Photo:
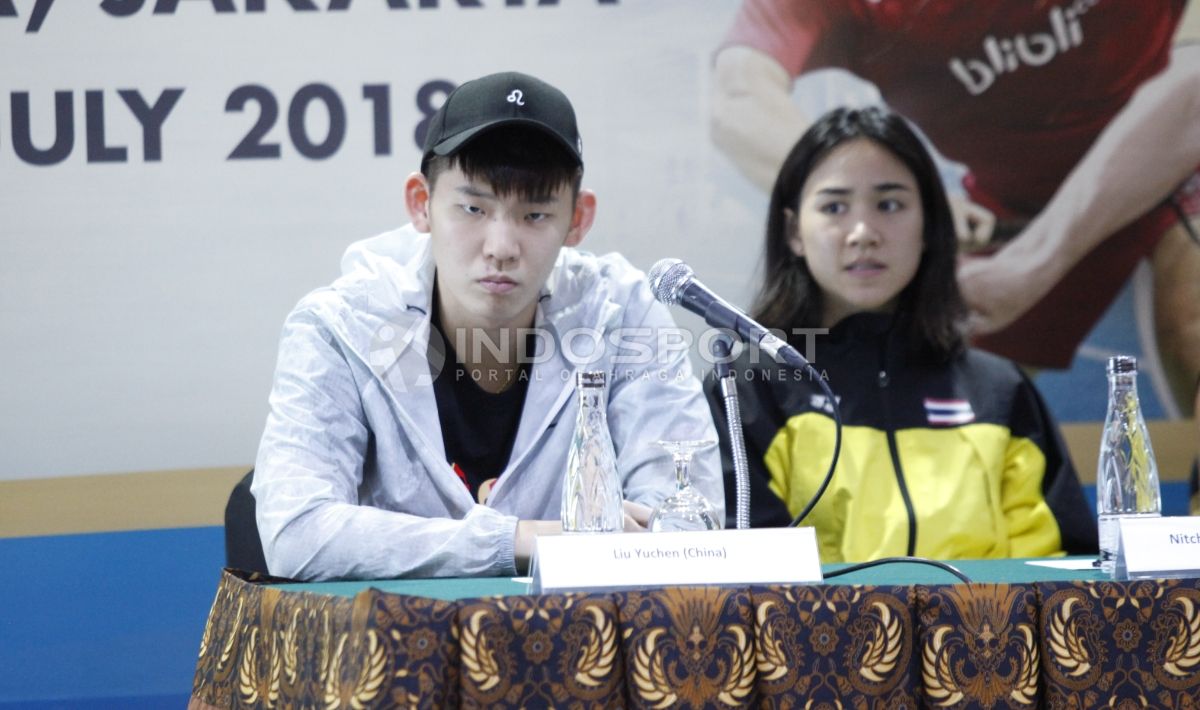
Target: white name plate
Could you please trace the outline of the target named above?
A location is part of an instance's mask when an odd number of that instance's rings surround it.
[[[537,537],[530,592],[597,591],[692,585],[735,585],[819,582],[823,580],[814,530],[809,527],[685,532],[587,534],[569,534]]]
[[[1130,579],[1192,577],[1200,576],[1200,517],[1181,517],[1153,517],[1120,519],[1120,539],[1114,576],[1118,579]]]

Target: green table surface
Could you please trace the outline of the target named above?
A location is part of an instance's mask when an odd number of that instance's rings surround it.
[[[369,587],[389,593],[449,600],[494,596],[522,595],[529,593],[527,583],[510,578],[489,577],[485,578],[451,578],[354,581],[278,584],[269,586],[290,591],[351,597]],[[1061,569],[1030,564],[1028,559],[995,559],[991,560],[959,560],[946,562],[962,572],[974,582],[997,583],[1025,583],[1075,580],[1100,581],[1108,578],[1098,569]],[[857,571],[829,579],[830,584],[898,585],[926,585],[959,583],[958,578],[946,571],[929,565],[905,562],[887,564]],[[823,574],[827,574],[849,566],[845,564],[822,565]],[[1094,557],[1072,557],[1064,559],[1091,561]]]

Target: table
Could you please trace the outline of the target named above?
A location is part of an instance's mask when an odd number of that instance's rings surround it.
[[[190,707],[290,706],[351,707],[806,707],[1163,707],[1196,707],[1200,694],[1200,579],[1108,582],[1096,570],[1070,571],[1031,566],[1020,560],[954,562],[974,582],[963,584],[941,570],[912,567],[867,569],[822,585],[674,588],[594,594],[526,595],[524,585],[508,579],[418,580],[301,584],[224,570],[201,642]]]

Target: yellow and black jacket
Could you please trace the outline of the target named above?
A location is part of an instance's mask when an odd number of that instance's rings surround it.
[[[1016,557],[1095,552],[1097,545],[1095,521],[1058,431],[1037,390],[1010,361],[969,349],[944,363],[913,357],[893,316],[859,313],[840,322],[828,335],[816,336],[814,364],[839,400],[844,440],[833,481],[804,523],[816,527],[822,562],[861,561],[896,555],[914,555],[938,559]],[[751,522],[753,526],[787,525],[817,491],[832,458],[835,429],[831,406],[811,374],[750,361],[762,354],[750,349],[734,364],[751,478]],[[722,403],[712,380],[706,386],[722,439],[727,515],[731,527],[735,516],[735,485]]]

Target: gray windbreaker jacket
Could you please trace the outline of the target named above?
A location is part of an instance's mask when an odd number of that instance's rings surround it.
[[[577,413],[573,373],[580,369],[607,371],[610,383],[607,415],[626,498],[652,506],[672,492],[675,484],[669,455],[654,443],[661,439],[716,439],[716,432],[699,383],[693,376],[680,332],[664,306],[655,301],[642,273],[617,254],[597,256],[564,247],[541,295],[535,325],[547,333],[534,364],[512,454],[486,505],[477,504],[446,460],[427,352],[434,273],[429,237],[408,226],[353,244],[343,257],[341,278],[303,298],[284,322],[267,421],[257,457],[253,489],[266,560],[273,574],[302,579],[510,575],[515,573],[513,538],[518,519],[559,519],[563,473]],[[718,451],[713,447],[696,456],[692,482],[723,515],[724,499]]]

